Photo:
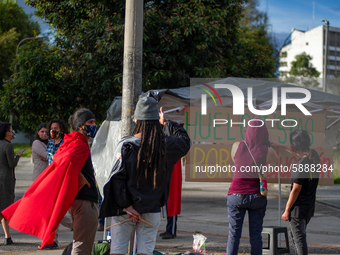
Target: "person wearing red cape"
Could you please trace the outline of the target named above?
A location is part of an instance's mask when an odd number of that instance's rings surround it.
[[[91,252],[98,222],[98,195],[95,184],[95,179],[94,174],[88,141],[90,137],[94,137],[97,129],[94,115],[87,109],[81,108],[70,117],[69,122],[76,132],[72,132],[64,137],[64,142],[59,148],[54,157],[53,163],[45,169],[27,190],[22,198],[1,212],[0,219],[4,218],[8,220],[11,227],[19,231],[36,236],[42,240],[41,249],[46,245],[52,245],[54,239],[55,231],[64,215],[69,209],[73,222],[73,242],[72,255],[79,254],[90,254]]]

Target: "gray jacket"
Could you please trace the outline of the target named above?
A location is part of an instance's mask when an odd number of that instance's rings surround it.
[[[14,202],[15,194],[14,195],[15,181],[15,176],[14,169],[17,164],[19,160],[19,156],[14,157],[14,152],[13,145],[8,141],[4,139],[0,141],[0,211],[3,210]]]
[[[15,181],[15,176],[14,169],[16,165],[17,165],[19,160],[19,156],[14,156],[14,151],[13,146],[10,142],[5,139],[0,141],[0,180],[7,180],[14,179]]]

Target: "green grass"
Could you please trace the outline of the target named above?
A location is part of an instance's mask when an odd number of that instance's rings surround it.
[[[31,157],[32,151],[31,145],[29,144],[15,144],[17,143],[13,144],[14,150],[15,155],[19,150],[23,149],[27,149],[23,152],[23,156],[21,157]]]

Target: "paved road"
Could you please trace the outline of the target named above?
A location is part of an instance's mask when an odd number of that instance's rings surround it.
[[[182,213],[179,217],[178,222],[178,230],[177,238],[170,240],[163,240],[159,237],[157,237],[156,249],[163,252],[168,252],[174,254],[186,251],[192,250],[192,235],[195,233],[201,233],[208,237],[206,247],[208,253],[225,253],[228,230],[228,223],[226,203],[226,196],[229,186],[227,183],[192,183],[184,182],[182,194]],[[307,233],[310,254],[340,254],[340,185],[332,186],[319,186],[317,194],[316,213],[308,226]],[[14,230],[10,230],[13,235],[13,239],[16,244],[12,246],[6,246],[0,243],[0,253],[7,254],[38,254],[61,255],[62,249],[51,251],[37,251],[37,246],[41,243],[38,238],[21,233]],[[16,192],[17,198],[21,197],[31,182],[33,167],[29,159],[21,159],[16,171],[17,181]],[[269,186],[268,204],[265,219],[265,225],[278,225],[279,212],[278,211],[278,189],[274,186]],[[239,252],[242,254],[249,254],[250,250],[248,230],[248,221],[246,217],[244,224]],[[72,232],[61,226],[61,232],[59,236],[60,247],[63,248],[72,240]],[[287,200],[289,188],[283,187],[281,203],[283,208]],[[166,224],[166,219],[162,217],[162,222],[159,232],[163,232]],[[97,232],[96,240],[103,239],[103,232]],[[282,226],[287,226],[287,222],[282,222]],[[3,232],[1,228],[0,235],[3,238]],[[267,241],[264,241],[265,246]]]

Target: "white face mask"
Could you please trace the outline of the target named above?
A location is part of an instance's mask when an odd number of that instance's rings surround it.
[[[15,139],[16,135],[14,130],[12,130],[11,135],[12,139]],[[10,132],[10,131],[9,130],[9,132]]]

